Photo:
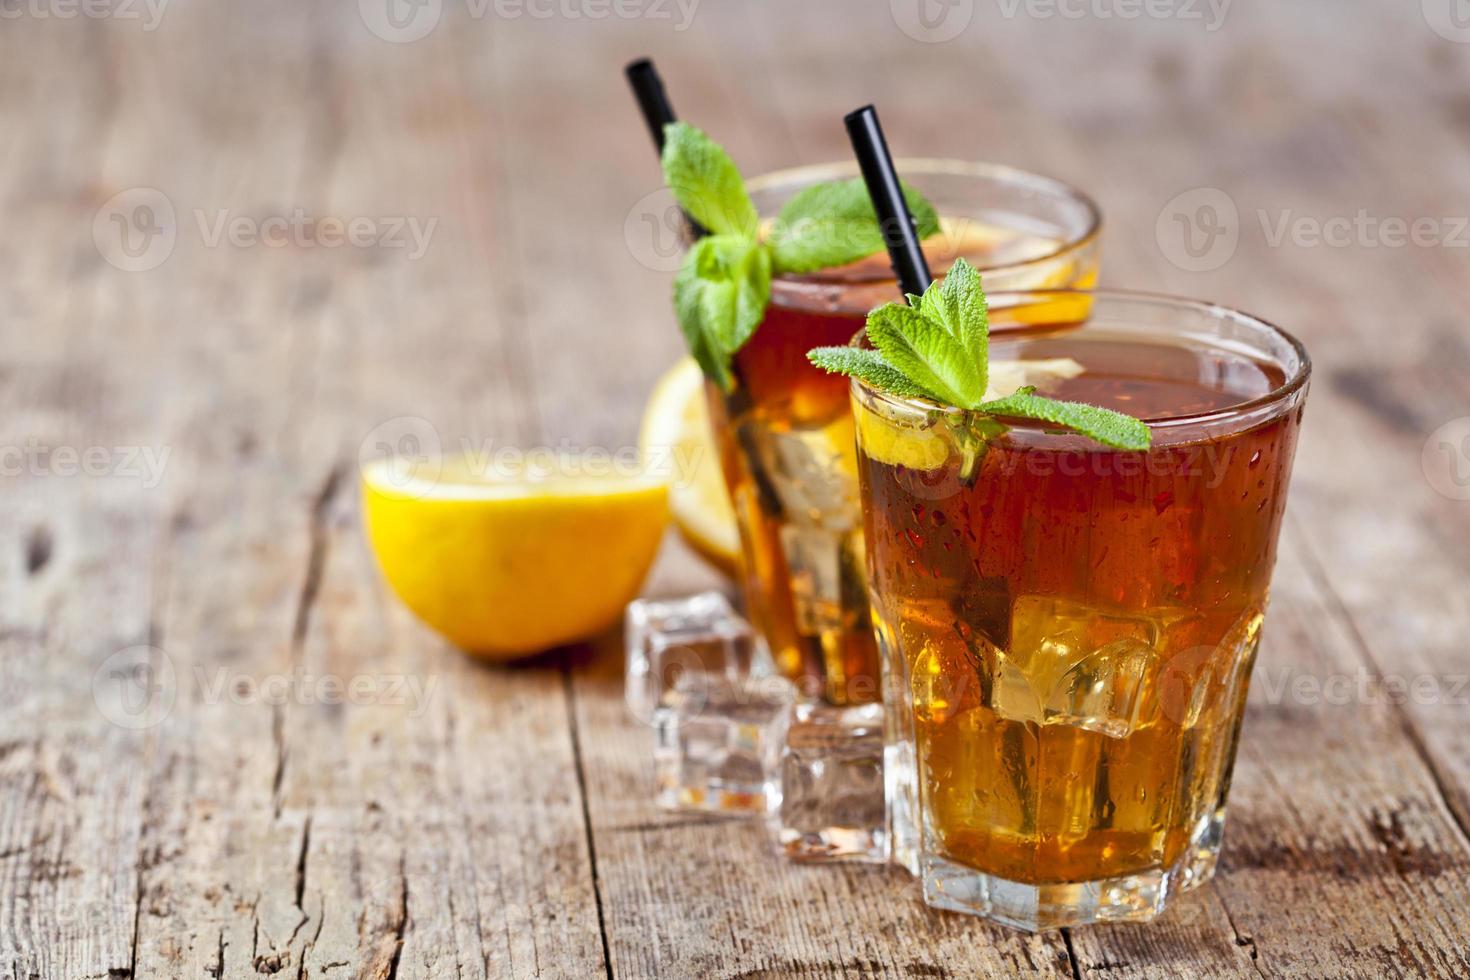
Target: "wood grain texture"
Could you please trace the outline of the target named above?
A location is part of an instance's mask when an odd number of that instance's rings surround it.
[[[159,20],[55,15],[57,4],[30,4],[0,21],[0,265],[0,771],[0,977],[477,977],[1464,976],[1470,973],[1470,758],[1467,559],[1470,512],[1430,434],[1470,413],[1470,233],[1459,230],[1470,185],[1470,48],[1435,33],[1435,4],[1229,4],[1223,18],[1063,16],[1047,5],[949,4],[950,41],[916,40],[911,4],[660,4],[630,18],[444,2],[432,32],[403,44],[373,34],[371,4],[172,0]],[[1080,184],[1105,208],[1104,284],[1204,296],[1267,315],[1307,342],[1316,366],[1270,613],[1237,768],[1221,876],[1148,927],[1092,928],[1031,937],[925,908],[898,872],[785,865],[757,825],[659,813],[651,805],[650,735],[623,708],[616,637],[505,668],[469,662],[424,630],[386,592],[359,531],[358,449],[423,424],[442,447],[631,445],[646,390],[681,348],[668,311],[668,243],[641,216],[659,174],[618,72],[636,54],[657,57],[678,110],[729,146],[748,172],[846,156],[841,112],[877,100],[895,151],[1011,162]],[[157,267],[132,273],[109,264],[93,238],[99,212],[120,191],[160,193],[176,215],[177,241]],[[1236,209],[1234,249],[1198,272],[1182,261],[1172,202],[1210,187]],[[152,647],[163,719],[109,700],[109,686],[137,647]],[[421,244],[321,247],[323,218],[429,228]],[[721,584],[671,537],[647,590],[671,595]],[[220,221],[301,217],[285,245],[215,238]],[[1327,698],[1320,685],[1393,675],[1420,684],[1420,696]],[[1382,220],[1431,221],[1438,245],[1388,244]],[[373,694],[338,704],[322,696],[321,679],[367,683]],[[105,449],[101,473],[71,473],[64,456]],[[1344,243],[1312,242],[1304,231],[1347,218]]]

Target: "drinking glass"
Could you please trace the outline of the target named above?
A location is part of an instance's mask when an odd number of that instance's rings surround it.
[[[926,902],[1030,929],[1155,917],[1173,892],[1207,881],[1215,867],[1251,668],[1256,654],[1310,368],[1305,349],[1288,334],[1252,316],[1205,303],[1117,292],[992,293],[991,367],[1037,384],[1040,394],[1106,406],[1144,419],[1153,437],[1148,451],[1126,453],[1043,423],[996,419],[851,383],[873,610],[884,661],[885,775],[895,859],[921,878]]]

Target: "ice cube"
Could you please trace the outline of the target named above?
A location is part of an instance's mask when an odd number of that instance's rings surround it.
[[[804,634],[811,635],[842,628],[842,535],[819,528],[787,524],[780,528],[780,539],[789,574],[797,629]]]
[[[883,764],[884,746],[882,705],[873,704],[842,708],[814,704],[797,707],[781,758],[781,803],[778,822],[778,838],[787,857],[800,861],[855,861],[881,863],[887,861],[887,821],[884,802]]]
[[[734,680],[771,673],[770,661],[747,622],[737,614],[722,593],[710,591],[678,599],[639,600],[629,604],[625,619],[626,668],[625,693],[628,706],[638,720],[651,724],[654,711],[669,697],[681,675],[691,670],[722,675]]]
[[[821,428],[767,429],[759,435],[768,475],[781,501],[787,520],[795,524],[823,528],[829,531],[846,531],[856,526],[860,520],[851,419],[845,415],[838,423]]]
[[[655,712],[656,747],[655,756],[658,786],[657,803],[662,809],[757,813],[772,813],[780,803],[779,763],[796,696],[795,688],[783,678],[772,676],[732,679],[724,675],[690,671],[681,675],[666,704]]]
[[[1145,719],[1148,680],[1158,669],[1157,645],[1181,612],[1167,609],[1139,612],[1094,606],[1051,596],[1021,596],[1012,607],[1011,642],[998,659],[992,689],[992,709],[1005,718],[1048,725],[1071,725],[1119,739],[1129,734]]]
[[[1096,649],[1072,663],[1051,688],[1043,705],[1044,723],[1072,725],[1116,738],[1125,737],[1135,729],[1141,720],[1147,677],[1157,661],[1154,649],[1146,644],[1130,639],[1122,639]]]
[[[990,708],[1007,720],[1040,724],[1046,724],[1046,713],[1043,704],[1044,692],[1034,686],[1031,678],[1002,652],[997,652],[992,680]]]

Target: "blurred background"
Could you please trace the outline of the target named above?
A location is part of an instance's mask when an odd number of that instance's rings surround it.
[[[199,447],[166,469],[171,486],[206,458],[250,453],[321,479],[384,421],[428,418],[445,441],[629,445],[650,383],[681,350],[666,298],[678,251],[655,157],[619,71],[633,56],[655,56],[677,111],[728,147],[747,174],[848,156],[840,114],[869,100],[880,107],[895,153],[1001,161],[1057,177],[1094,195],[1105,213],[1103,284],[1215,299],[1275,320],[1305,338],[1319,365],[1316,411],[1351,413],[1344,447],[1318,431],[1304,442],[1296,490],[1358,505],[1331,463],[1343,452],[1372,455],[1387,483],[1425,482],[1417,456],[1426,436],[1463,414],[1444,400],[1462,394],[1470,232],[1463,228],[1470,133],[1470,22],[1455,0],[1397,4],[1231,0],[892,0],[874,3],[721,3],[714,0],[366,0],[315,4],[180,0],[6,0],[0,10],[0,96],[6,137],[3,325],[18,406],[0,424],[8,441],[156,444],[160,427]],[[1444,500],[1412,491],[1409,498],[1432,511]],[[1402,454],[1381,448],[1383,436],[1402,437]],[[571,324],[597,323],[566,346]],[[1363,515],[1391,518],[1404,502]],[[1459,447],[1442,460],[1470,466]]]
[[[722,3],[715,0],[366,0],[315,4],[165,0],[5,0],[0,21],[0,75],[7,148],[4,324],[13,359],[42,366],[17,381],[42,386],[57,371],[99,401],[98,419],[126,439],[131,413],[208,426],[210,398],[259,399],[219,440],[249,441],[261,454],[339,449],[337,434],[274,428],[270,420],[320,399],[359,406],[358,419],[415,415],[470,424],[458,409],[472,403],[501,439],[620,443],[632,439],[642,392],[681,348],[666,303],[673,255],[655,158],[619,72],[629,58],[654,55],[679,113],[726,144],[747,174],[848,156],[840,114],[869,100],[880,107],[895,153],[1001,161],[1058,177],[1093,194],[1106,214],[1104,284],[1221,299],[1306,335],[1330,385],[1373,423],[1420,429],[1435,421],[1411,386],[1444,386],[1466,299],[1470,232],[1453,233],[1468,178],[1470,25],[1451,0],[1396,4],[1235,0],[891,0],[873,3]],[[1371,347],[1377,376],[1335,376],[1334,363]],[[120,371],[149,403],[105,408]],[[574,351],[558,343],[570,322],[595,319],[601,327]],[[1430,221],[1418,243],[1392,244],[1394,225]],[[323,244],[338,223],[360,230],[357,243]],[[225,390],[198,383],[208,377],[266,380]],[[1305,474],[1327,447],[1307,439]],[[138,359],[139,330],[160,341]]]
[[[1470,23],[1458,0],[1397,4],[1231,0],[892,0],[874,3],[722,3],[711,0],[371,0],[315,4],[170,0],[8,0],[0,8],[0,95],[6,138],[3,321],[15,408],[0,423],[7,444],[145,445],[182,447],[156,482],[182,493],[196,466],[251,455],[319,487],[340,460],[422,418],[443,443],[630,446],[650,384],[682,350],[667,299],[678,247],[654,154],[619,71],[633,56],[655,56],[677,111],[726,145],[747,174],[848,156],[840,115],[869,100],[879,105],[895,154],[1000,161],[1057,177],[1092,194],[1105,212],[1102,284],[1214,299],[1274,320],[1305,339],[1318,365],[1315,414],[1344,415],[1334,433],[1308,427],[1295,490],[1372,520],[1460,518],[1433,485],[1469,494],[1470,458],[1460,426],[1429,451],[1425,439],[1464,415],[1470,152]],[[1340,468],[1345,453],[1402,494],[1371,504]],[[166,509],[170,495],[150,492],[139,503]]]

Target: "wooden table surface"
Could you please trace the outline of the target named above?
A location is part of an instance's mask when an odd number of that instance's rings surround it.
[[[384,3],[23,0],[0,7],[0,816],[0,977],[1016,976],[1466,976],[1470,971],[1470,485],[1470,36],[1445,3],[1175,2],[727,3],[710,0],[427,0],[389,20]],[[623,708],[617,637],[505,669],[475,664],[420,627],[385,589],[359,530],[359,447],[413,432],[455,446],[629,446],[650,384],[681,350],[669,309],[668,245],[643,220],[660,177],[619,73],[627,58],[657,56],[680,112],[727,144],[748,173],[846,156],[840,113],[877,100],[897,153],[1001,160],[1084,186],[1105,209],[1104,284],[1211,298],[1266,315],[1304,338],[1317,364],[1217,879],[1152,924],[1025,935],[924,907],[901,872],[785,865],[757,824],[659,813],[651,804],[650,736]],[[671,537],[646,589],[672,595],[721,584]],[[129,665],[151,655],[156,683],[132,700],[118,698]],[[358,241],[331,247],[331,232],[356,224]],[[340,702],[322,680],[361,685]]]

